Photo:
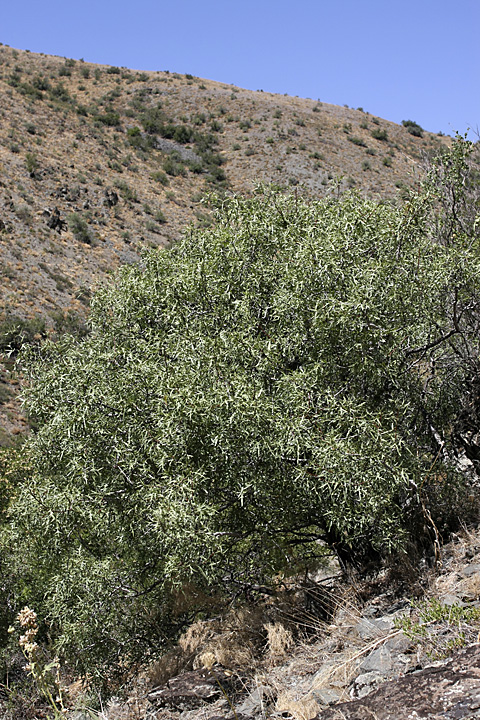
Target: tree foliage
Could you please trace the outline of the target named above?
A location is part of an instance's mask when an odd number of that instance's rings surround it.
[[[149,252],[141,267],[124,267],[110,286],[98,292],[92,302],[90,335],[79,340],[69,337],[28,351],[25,360],[31,382],[24,400],[39,429],[27,445],[32,471],[17,487],[10,512],[9,544],[19,548],[36,608],[49,622],[58,646],[84,670],[145,655],[173,635],[211,593],[231,595],[316,563],[325,552],[336,552],[343,562],[384,557],[405,547],[424,525],[447,527],[463,501],[454,428],[478,362],[478,302],[480,267],[477,226],[446,218],[436,168],[424,189],[399,207],[360,198],[356,194],[309,203],[267,189],[246,200],[232,197],[219,201],[216,223],[208,230],[192,230],[168,250]],[[467,162],[470,145],[460,138],[441,166]],[[448,243],[436,232],[447,226]]]

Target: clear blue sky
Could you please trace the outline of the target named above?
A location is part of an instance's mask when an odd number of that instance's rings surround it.
[[[143,70],[171,70],[229,83],[247,88],[307,97],[341,105],[360,106],[374,114],[396,122],[411,118],[430,131],[451,134],[480,126],[480,0],[397,0],[238,0],[79,0],[73,3],[66,0],[2,0],[0,18],[0,41],[17,48]]]

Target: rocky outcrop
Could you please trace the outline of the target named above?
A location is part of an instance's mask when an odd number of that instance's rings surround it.
[[[319,713],[314,720],[452,720],[469,719],[480,717],[480,645],[476,644],[458,652],[455,656],[439,665],[409,674],[392,682],[387,682],[364,698],[338,704]]]
[[[214,670],[200,669],[184,673],[168,681],[166,685],[152,690],[148,695],[148,700],[158,708],[167,707],[184,710],[195,708],[208,703],[213,703],[222,696],[226,697],[235,692],[235,687],[238,683],[238,678],[230,673],[220,669]]]

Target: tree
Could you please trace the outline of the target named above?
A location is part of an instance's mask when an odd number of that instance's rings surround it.
[[[50,620],[58,645],[83,670],[137,658],[156,649],[189,619],[209,594],[234,595],[319,562],[323,554],[335,551],[344,563],[380,558],[406,547],[427,523],[433,534],[445,529],[459,511],[467,513],[451,435],[471,370],[460,352],[466,337],[477,362],[479,342],[463,324],[479,293],[480,263],[477,247],[465,242],[460,229],[454,242],[442,243],[433,238],[436,198],[427,188],[399,208],[352,195],[309,203],[266,189],[247,201],[232,197],[219,201],[216,224],[209,230],[192,230],[168,250],[149,252],[140,267],[124,267],[110,286],[98,292],[92,302],[90,336],[66,339],[28,350],[25,360],[31,383],[25,395],[26,408],[39,428],[27,445],[33,474],[20,486],[11,511],[10,546],[19,547],[39,613]]]

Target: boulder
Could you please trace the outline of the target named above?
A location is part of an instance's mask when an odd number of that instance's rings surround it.
[[[395,681],[385,683],[365,697],[331,707],[318,713],[314,720],[401,720],[470,720],[480,717],[480,644],[476,644],[458,652],[451,658],[441,663],[404,676]]]

